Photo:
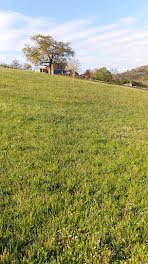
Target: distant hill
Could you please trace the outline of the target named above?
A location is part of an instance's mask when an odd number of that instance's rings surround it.
[[[121,79],[134,81],[139,82],[141,82],[148,86],[148,65],[144,66],[142,66],[135,69],[129,70],[131,71],[124,72],[120,74],[114,74],[114,76],[112,76],[116,79]]]

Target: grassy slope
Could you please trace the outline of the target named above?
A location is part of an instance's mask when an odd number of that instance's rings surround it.
[[[1,154],[0,161],[1,206],[0,239],[1,263],[87,263],[142,263],[146,263],[146,200],[147,196],[146,177],[148,170],[148,135],[147,131],[148,125],[148,92],[139,90],[72,79],[67,77],[51,76],[12,70],[6,70],[0,69],[0,104],[1,108],[0,117]]]

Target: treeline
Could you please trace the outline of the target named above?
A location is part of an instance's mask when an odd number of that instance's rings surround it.
[[[132,86],[141,87],[147,87],[142,82],[138,82],[127,78],[123,76],[123,80],[122,78],[122,74],[114,73],[114,72],[112,73],[104,67],[101,67],[103,68],[93,70],[87,69],[83,74],[79,75],[78,72],[75,72],[75,77],[83,79],[87,79],[99,81],[111,83],[111,84],[124,85],[132,84]],[[14,59],[11,64],[4,63],[0,63],[0,67],[7,68],[15,69],[32,71],[32,66],[28,63],[20,64],[18,60],[16,59]]]
[[[81,75],[81,77],[86,79],[97,80],[99,81],[111,83],[120,85],[131,84],[133,85],[131,86],[142,87],[146,87],[143,83],[134,81],[129,79],[122,79],[117,77],[118,75],[113,74],[108,70],[104,67],[103,67],[99,69],[94,69],[96,70],[92,71],[89,69],[84,72],[85,73]]]
[[[31,71],[32,70],[32,66],[28,63],[20,64],[18,60],[16,59],[15,58],[12,62],[12,63],[9,64],[1,62],[0,65],[0,67],[7,68],[16,69],[23,70],[27,70]]]

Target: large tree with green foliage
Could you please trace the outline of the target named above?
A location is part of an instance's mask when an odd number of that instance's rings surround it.
[[[35,35],[31,36],[32,45],[27,45],[23,48],[23,52],[27,59],[29,61],[36,65],[40,65],[45,64],[50,67],[50,74],[51,72],[51,66],[53,63],[61,65],[61,64],[66,65],[67,65],[67,59],[75,54],[71,47],[69,42],[65,43],[54,40],[50,35],[46,35],[46,36],[38,34],[39,35]]]
[[[111,81],[112,80],[112,76],[110,72],[111,71],[109,71],[104,67],[99,69],[98,69],[94,72],[93,77],[93,79],[104,81]]]

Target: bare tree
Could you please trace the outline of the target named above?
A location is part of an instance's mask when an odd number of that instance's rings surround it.
[[[68,63],[66,69],[67,70],[72,71],[72,76],[75,77],[76,73],[78,73],[80,71],[81,67],[78,59],[74,58],[70,58],[68,61]]]
[[[11,68],[16,69],[21,69],[22,67],[18,60],[15,58],[14,58],[11,64]]]
[[[113,68],[110,70],[111,74],[118,74],[118,70],[115,68]]]
[[[112,68],[110,71],[114,80],[118,79],[118,70],[116,68]]]

